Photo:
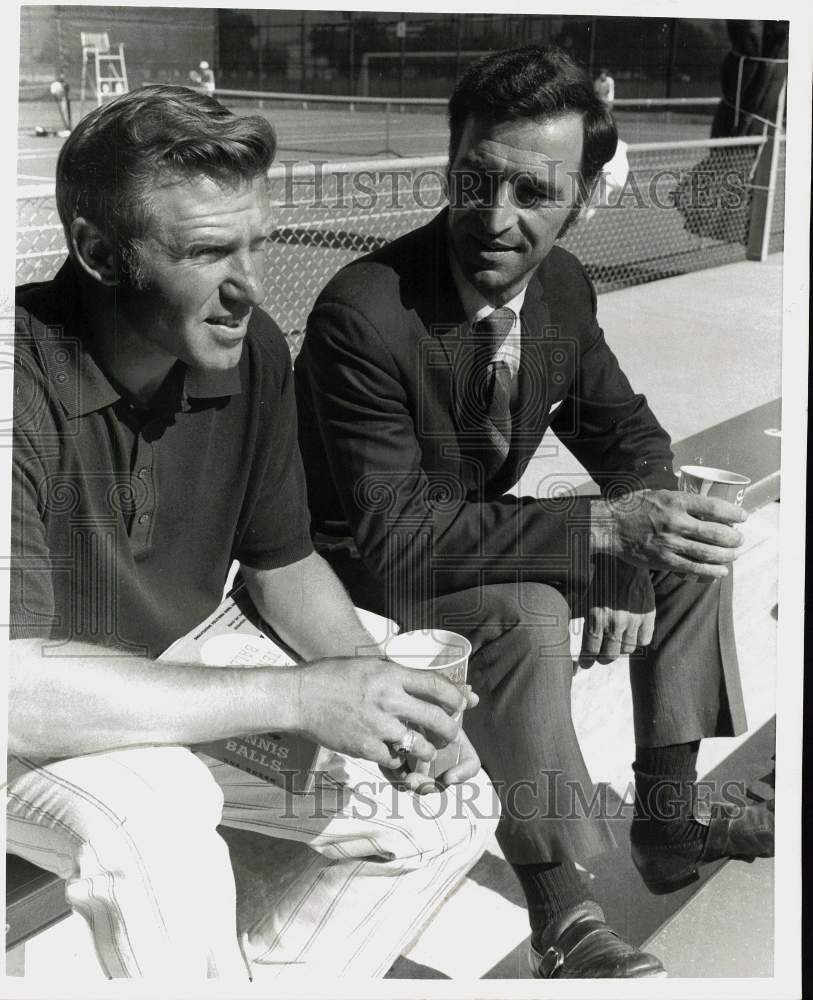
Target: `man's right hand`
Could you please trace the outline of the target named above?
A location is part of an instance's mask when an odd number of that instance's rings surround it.
[[[613,555],[631,564],[711,579],[728,575],[728,564],[734,562],[744,541],[743,534],[732,525],[746,521],[748,515],[739,507],[720,499],[666,490],[640,490],[617,499],[594,501],[591,505],[591,533],[595,552]]]
[[[335,751],[369,760],[387,768],[398,768],[404,759],[393,752],[392,745],[404,739],[410,727],[420,726],[428,736],[417,733],[411,754],[421,760],[430,761],[435,756],[437,748],[456,740],[461,722],[451,716],[476,703],[468,692],[463,693],[446,678],[433,672],[415,670],[378,657],[325,658],[302,666],[298,669],[297,729]]]

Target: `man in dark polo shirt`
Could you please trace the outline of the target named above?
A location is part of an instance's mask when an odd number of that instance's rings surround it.
[[[380,975],[481,852],[495,820],[479,819],[463,797],[496,818],[492,793],[453,714],[477,700],[446,682],[383,660],[331,570],[312,549],[296,431],[290,358],[279,328],[257,307],[262,297],[261,272],[271,224],[266,174],[274,153],[274,132],[263,118],[237,118],[213,99],[181,88],[148,86],[87,115],[63,146],[57,168],[57,201],[70,255],[54,280],[18,290],[12,516],[9,850],[66,878],[67,900],[87,921],[106,974],[181,980],[246,976],[252,960],[277,974],[312,963],[333,973]],[[157,655],[216,608],[235,559],[259,613],[306,663],[303,667],[242,670],[154,662]],[[210,739],[271,731],[298,731],[336,751],[313,795],[295,796],[187,748]],[[285,873],[284,889],[237,942],[234,880],[226,846],[215,829],[219,822],[312,846],[306,864]],[[419,804],[417,775],[402,774],[397,788],[380,769],[402,768],[404,746],[425,762],[435,754],[435,745],[460,737],[462,762],[442,775],[430,814]]]

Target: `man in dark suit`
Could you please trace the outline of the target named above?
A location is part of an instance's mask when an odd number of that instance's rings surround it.
[[[737,556],[744,513],[727,502],[676,492],[669,437],[627,380],[596,322],[596,293],[578,260],[554,244],[580,211],[617,142],[614,122],[580,69],[561,53],[532,46],[491,56],[467,70],[450,101],[449,208],[423,227],[345,268],[325,287],[314,308],[296,370],[300,427],[316,541],[357,602],[393,615],[408,627],[439,625],[465,633],[474,644],[469,677],[480,696],[479,707],[466,715],[466,729],[503,800],[499,842],[525,890],[532,929],[530,959],[534,975],[577,978],[663,976],[660,961],[622,941],[607,925],[575,867],[614,845],[608,822],[597,805],[570,717],[569,616],[586,615],[583,665],[629,653],[636,741],[633,857],[652,892],[668,892],[697,878],[697,866],[714,858],[772,853],[772,813],[751,807],[710,818],[693,793],[699,740],[744,732],[745,721],[733,638],[729,566]],[[601,498],[569,496],[549,500],[510,495],[550,426],[601,487]]]

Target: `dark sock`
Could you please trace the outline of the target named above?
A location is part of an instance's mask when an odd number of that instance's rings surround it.
[[[636,746],[636,757],[634,768],[652,776],[669,777],[693,780],[697,777],[696,764],[700,743],[699,739],[691,742],[655,747],[644,747]]]
[[[589,898],[589,894],[586,881],[572,862],[556,862],[512,866],[518,877],[526,898],[533,940],[536,945],[543,931],[570,907]]]
[[[687,791],[697,777],[696,765],[700,740],[685,743],[654,747],[636,747],[636,759],[633,767],[636,777],[636,792],[634,818],[639,839],[662,843],[682,843],[690,841],[701,843],[705,840],[707,828],[692,818],[692,803]]]

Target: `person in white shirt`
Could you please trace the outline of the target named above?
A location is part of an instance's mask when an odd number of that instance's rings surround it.
[[[614,86],[614,80],[609,74],[606,68],[602,68],[598,76],[594,82],[594,91],[597,97],[604,103],[607,108],[611,110],[613,106],[615,93]]]

